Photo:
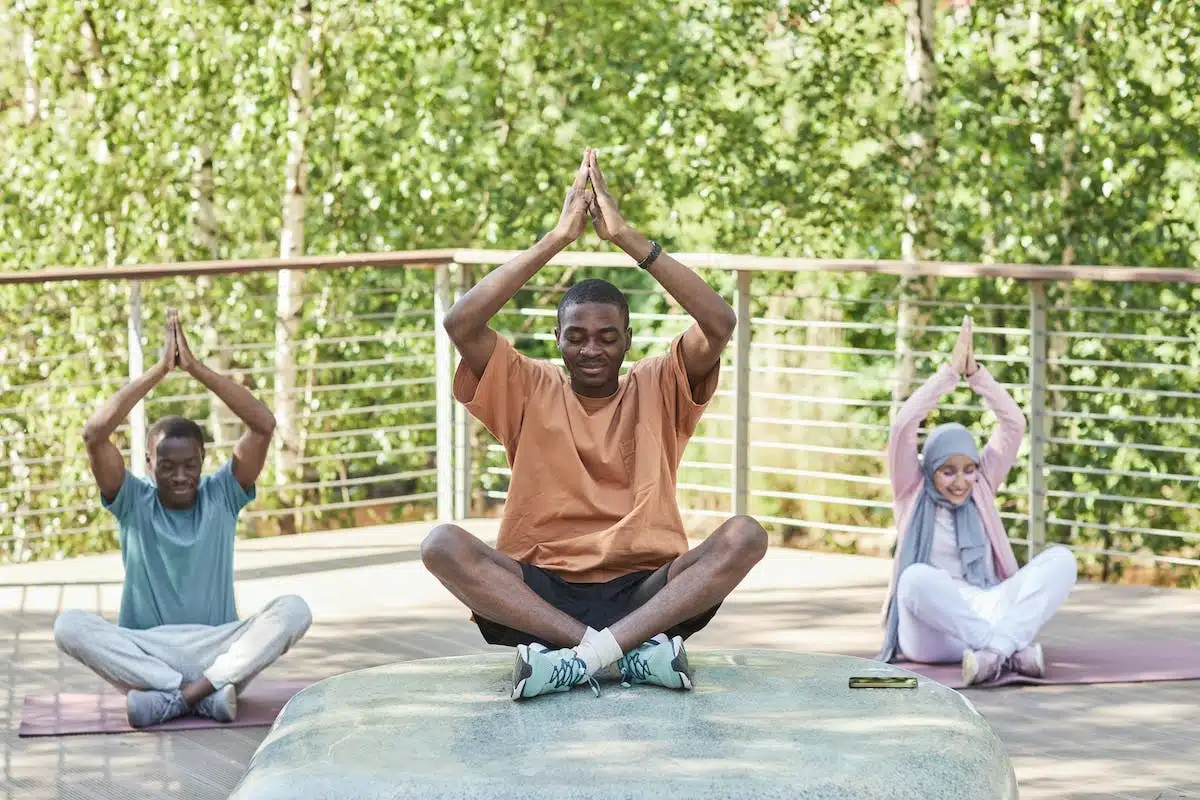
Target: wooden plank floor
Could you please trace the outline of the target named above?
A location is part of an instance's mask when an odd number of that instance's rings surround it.
[[[117,555],[0,568],[0,624],[9,642],[1,654],[6,687],[3,797],[22,800],[49,798],[185,798],[191,800],[227,797],[267,729],[260,728],[21,740],[16,735],[23,698],[30,693],[102,690],[103,683],[55,649],[51,632],[55,614],[70,607],[116,616],[122,571]],[[305,639],[263,675],[273,679],[318,678],[398,660],[489,650],[456,602],[420,566],[418,547],[424,525],[357,530],[239,543],[238,604],[245,614],[280,594],[297,593],[309,600],[316,621]],[[1023,798],[1136,798],[1170,800],[1200,797],[1200,682],[1081,687],[1012,688],[968,693],[1008,746],[1016,767]],[[774,549],[730,599],[712,625],[692,639],[689,647],[758,647],[836,651],[871,651],[878,643],[877,615],[889,564],[876,559]],[[1048,642],[1107,639],[1124,648],[1154,637],[1200,637],[1200,592],[1082,584],[1045,634]],[[481,521],[471,526],[482,536],[494,535],[494,522]]]

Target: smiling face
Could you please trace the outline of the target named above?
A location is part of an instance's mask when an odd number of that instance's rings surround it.
[[[964,503],[968,498],[978,475],[978,467],[974,460],[967,455],[957,454],[949,457],[934,473],[933,480],[935,489],[945,498],[952,503],[958,505]]]
[[[163,507],[176,510],[190,508],[195,502],[204,459],[204,449],[201,443],[190,437],[173,437],[165,436],[149,444],[148,460],[151,473],[154,477]]]
[[[621,364],[629,348],[632,335],[621,309],[609,303],[581,302],[568,305],[560,311],[560,326],[555,332],[557,342],[571,378],[572,388],[576,393],[591,397],[607,397],[617,390]]]

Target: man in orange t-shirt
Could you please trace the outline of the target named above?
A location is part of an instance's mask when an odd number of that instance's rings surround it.
[[[766,552],[766,533],[755,520],[740,515],[727,521],[690,552],[675,496],[676,471],[686,445],[718,383],[720,356],[737,324],[733,310],[705,281],[626,224],[605,184],[594,150],[587,150],[555,229],[538,243],[482,279],[446,314],[445,327],[463,357],[454,382],[455,395],[505,447],[512,475],[496,550],[454,524],[437,525],[422,544],[423,563],[470,611],[487,642],[518,647],[512,698],[523,699],[589,682],[598,693],[594,673],[615,662],[625,681],[688,689],[692,684],[682,640],[706,626],[726,597]],[[671,344],[668,355],[638,361],[622,379],[619,372],[632,340],[627,299],[615,286],[591,279],[572,286],[560,302],[555,336],[568,374],[548,362],[526,358],[487,324],[543,265],[582,234],[589,215],[600,237],[617,245],[647,270],[696,322]]]

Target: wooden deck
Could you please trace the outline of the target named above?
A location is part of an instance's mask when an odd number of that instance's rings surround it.
[[[259,728],[21,740],[16,733],[25,694],[102,690],[100,679],[56,651],[50,630],[56,613],[69,607],[116,615],[122,574],[119,558],[114,554],[59,562],[0,567],[0,621],[10,641],[2,656],[7,680],[4,797],[12,800],[142,798],[226,798],[267,729]],[[263,675],[272,679],[321,678],[349,670],[407,659],[489,650],[454,599],[421,566],[417,550],[425,525],[367,529],[239,543],[238,604],[247,613],[279,594],[297,593],[309,600],[316,621],[305,639]],[[1079,687],[1033,687],[969,692],[971,698],[1010,748],[1024,798],[1136,798],[1170,800],[1200,797],[1200,682]],[[886,584],[888,562],[876,559],[772,549],[763,563],[731,597],[712,625],[692,639],[688,647],[760,647],[833,651],[870,650],[878,644],[877,612]],[[1200,592],[1082,584],[1045,634],[1052,643],[1104,637],[1125,648],[1151,637],[1200,637]],[[483,537],[495,534],[492,521],[471,525]]]

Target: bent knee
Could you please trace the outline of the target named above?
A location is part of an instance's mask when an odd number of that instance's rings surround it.
[[[59,614],[54,623],[53,630],[54,639],[57,647],[61,650],[70,654],[78,651],[88,637],[87,633],[92,615],[86,612],[78,610],[68,610]]]
[[[730,519],[726,524],[723,534],[724,543],[736,557],[753,562],[761,560],[766,554],[768,547],[768,536],[762,525],[754,518],[744,515],[739,515]]]
[[[294,635],[301,635],[306,632],[311,625],[312,619],[311,609],[304,599],[296,595],[287,595],[277,598],[272,604],[275,610],[284,619],[287,630]]]
[[[938,578],[939,569],[928,564],[919,562],[910,565],[901,572],[896,587],[896,595],[899,603],[907,607],[911,607],[911,602],[916,596],[929,582]]]
[[[458,526],[451,524],[441,524],[434,527],[421,543],[420,550],[422,561],[426,568],[435,574],[452,569],[470,555],[470,548],[466,538],[470,535]]]
[[[1044,551],[1038,558],[1044,560],[1053,574],[1065,583],[1073,585],[1077,581],[1078,573],[1078,566],[1073,551],[1063,545],[1056,545]]]

